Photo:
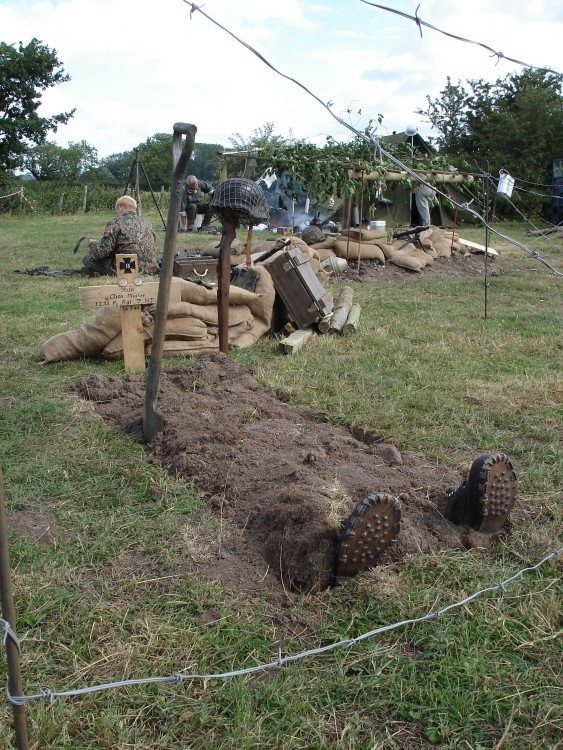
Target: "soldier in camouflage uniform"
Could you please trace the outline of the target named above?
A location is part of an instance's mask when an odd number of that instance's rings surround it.
[[[98,242],[92,238],[88,240],[89,253],[83,260],[84,265],[82,272],[89,276],[103,275],[116,276],[115,253],[136,253],[138,257],[138,273],[148,275],[159,273],[155,248],[155,236],[150,222],[137,216],[136,212],[137,202],[130,196],[121,196],[115,204],[116,218],[107,223],[102,239]]]

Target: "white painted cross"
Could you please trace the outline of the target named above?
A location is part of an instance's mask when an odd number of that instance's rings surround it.
[[[83,287],[79,288],[80,306],[97,308],[108,307],[119,307],[123,341],[124,367],[126,372],[145,372],[145,341],[143,332],[141,306],[156,303],[158,294],[159,282],[145,282],[138,274],[138,260],[136,254],[116,254],[117,284]],[[171,278],[170,301],[181,301],[181,279]]]

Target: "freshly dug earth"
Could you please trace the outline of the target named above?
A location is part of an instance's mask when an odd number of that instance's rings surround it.
[[[347,271],[337,278],[344,280],[366,282],[414,282],[434,278],[448,277],[485,276],[485,255],[481,253],[472,253],[465,255],[456,253],[449,257],[438,257],[431,266],[427,266],[419,273],[396,265],[389,261],[382,265],[377,260],[361,260],[359,270],[357,261],[349,260]],[[495,272],[495,258],[489,257],[487,261],[489,274]]]
[[[203,490],[206,504],[234,531],[197,572],[247,588],[251,580],[253,588],[315,591],[333,585],[339,532],[357,502],[372,492],[386,492],[399,499],[402,507],[401,529],[396,542],[388,548],[381,562],[393,561],[407,554],[447,548],[489,547],[490,537],[448,522],[440,512],[446,488],[459,485],[464,478],[457,473],[398,450],[377,435],[317,421],[309,408],[288,404],[257,381],[251,367],[241,366],[221,353],[203,353],[191,366],[176,366],[162,372],[157,407],[166,416],[164,429],[146,449],[148,459]],[[144,376],[108,377],[95,374],[79,381],[77,393],[95,404],[96,411],[123,431],[142,442],[142,419],[145,385]],[[193,536],[198,534],[197,519],[189,519]]]

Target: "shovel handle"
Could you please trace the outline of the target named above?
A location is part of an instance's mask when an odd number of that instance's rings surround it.
[[[162,262],[159,278],[159,285],[150,360],[147,372],[143,421],[143,431],[146,442],[150,442],[154,436],[150,427],[155,413],[154,404],[158,395],[160,374],[164,345],[164,338],[173,269],[174,256],[177,237],[177,230],[183,182],[185,173],[194,148],[197,129],[195,125],[181,122],[173,125],[173,172]]]

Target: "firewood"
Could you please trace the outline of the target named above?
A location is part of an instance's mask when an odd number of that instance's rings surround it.
[[[357,304],[353,304],[351,307],[350,312],[341,332],[345,335],[349,335],[353,333],[357,330],[359,322],[361,311],[361,307]]]
[[[345,324],[351,309],[353,301],[353,289],[348,286],[342,287],[342,289],[334,307],[332,320],[330,321],[329,328],[329,332],[336,332],[341,333],[344,325]]]

